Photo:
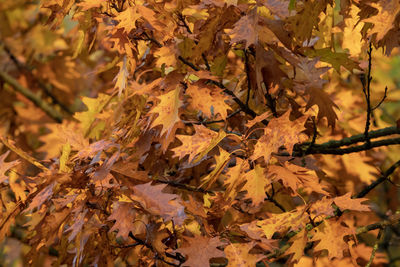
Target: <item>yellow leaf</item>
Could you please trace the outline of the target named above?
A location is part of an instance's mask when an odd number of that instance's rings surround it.
[[[81,127],[85,136],[89,134],[89,130],[92,124],[95,120],[98,113],[101,112],[104,107],[108,102],[110,100],[110,96],[105,94],[100,93],[97,98],[93,98],[85,97],[82,98],[82,102],[87,106],[88,110],[86,111],[80,112],[75,114],[74,117],[75,118],[81,122]]]
[[[266,170],[259,165],[256,165],[254,169],[246,173],[245,176],[246,183],[243,187],[242,189],[247,191],[246,198],[251,199],[252,201],[252,205],[256,206],[263,202],[266,196],[265,192],[265,188],[269,183],[270,185],[270,181],[264,173],[264,170]]]
[[[175,89],[157,98],[161,100],[159,104],[154,107],[149,113],[159,113],[158,117],[152,122],[151,126],[152,128],[158,125],[162,125],[161,135],[167,132],[167,138],[173,128],[175,123],[176,123],[180,120],[178,110],[182,103],[182,102],[179,98],[180,88],[178,85]]]
[[[114,81],[116,81],[115,88],[118,88],[118,95],[120,96],[122,92],[126,87],[127,83],[127,80],[129,73],[127,69],[127,59],[125,55],[123,61],[117,64],[117,67],[118,65],[120,69],[117,75],[115,76]]]

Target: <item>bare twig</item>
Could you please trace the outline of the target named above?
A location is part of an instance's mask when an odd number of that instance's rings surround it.
[[[51,86],[46,84],[36,77],[32,72],[33,68],[22,63],[18,60],[5,43],[0,41],[0,45],[2,45],[4,50],[7,54],[8,56],[13,62],[21,73],[23,73],[27,75],[44,91],[46,95],[50,97],[53,103],[58,105],[63,110],[67,113],[71,115],[73,114],[72,110],[71,110],[64,104],[59,100],[57,98],[51,91]]]
[[[366,266],[366,267],[370,267],[372,263],[379,245],[380,240],[382,235],[383,229],[380,229],[378,234],[377,239],[373,247],[373,249],[369,260]]]
[[[242,111],[249,115],[253,118],[257,116],[257,114],[244,103],[231,91],[227,88],[220,82],[211,79],[207,79],[206,81],[222,89],[223,89],[224,93],[228,94],[228,95],[232,96],[233,100],[237,103]],[[198,71],[201,69],[199,68],[190,62],[183,58],[184,57],[179,56],[178,59],[193,69],[193,70]],[[268,125],[268,121],[266,120],[261,121],[266,125]]]
[[[368,148],[371,144],[371,142],[368,135],[369,133],[370,122],[372,110],[370,98],[370,86],[372,79],[371,75],[372,61],[372,44],[370,41],[369,46],[369,50],[367,51],[368,57],[368,67],[367,80],[366,84],[365,82],[362,83],[363,87],[363,93],[364,93],[367,105],[367,116],[364,134],[365,136],[365,141]]]
[[[360,134],[344,138],[340,140],[333,140],[320,144],[314,144],[313,148],[337,148],[343,146],[347,146],[355,144],[359,142],[364,142],[365,140],[365,135],[363,134]],[[397,126],[391,126],[393,127],[388,127],[377,130],[371,131],[369,132],[368,137],[371,139],[396,134],[400,134],[400,128],[395,127]],[[301,144],[301,146],[307,146],[311,143],[310,142],[306,142]]]
[[[400,165],[400,160],[395,163],[389,168],[375,181],[366,187],[360,192],[352,197],[353,198],[361,198],[363,197],[376,187],[376,186],[380,184],[389,178],[389,177]]]
[[[44,111],[47,115],[56,121],[60,123],[62,122],[63,118],[63,116],[46,102],[40,98],[31,91],[23,86],[16,80],[12,77],[6,73],[0,70],[0,79],[7,83],[11,85],[15,90],[23,95],[31,101],[38,107]]]
[[[248,87],[246,101],[246,105],[247,107],[250,99],[251,86],[250,71],[249,59],[247,54],[247,50],[245,49],[243,50],[245,62],[245,68],[247,79],[247,85]]]
[[[384,95],[378,104],[374,107],[371,109],[373,110],[377,109],[384,101],[385,100],[387,96],[387,92],[388,90],[387,85],[385,88]]]

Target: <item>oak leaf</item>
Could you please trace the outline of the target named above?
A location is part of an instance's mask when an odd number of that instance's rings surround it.
[[[162,184],[152,186],[150,181],[149,183],[134,186],[133,189],[135,194],[130,197],[135,200],[139,202],[145,210],[154,215],[158,215],[167,220],[174,220],[174,222],[180,225],[182,224],[186,216],[184,212],[184,207],[177,201],[181,199],[177,195],[161,192],[168,185]]]
[[[74,115],[74,118],[80,121],[80,125],[82,129],[84,135],[90,134],[89,133],[89,131],[92,125],[96,118],[96,115],[101,112],[111,97],[109,95],[103,94],[100,93],[97,98],[84,97],[83,96],[82,101],[86,106],[88,110],[87,111],[79,112]]]
[[[203,267],[209,264],[209,260],[212,258],[224,257],[224,252],[216,248],[223,244],[218,237],[210,238],[206,236],[196,236],[194,237],[185,237],[186,242],[186,246],[180,248],[176,250],[186,256],[186,260],[183,264],[183,266],[197,267]]]
[[[225,120],[227,116],[227,111],[232,109],[229,105],[225,103],[230,97],[225,96],[221,89],[217,88],[214,86],[207,85],[201,82],[196,82],[198,83],[188,85],[186,92],[191,98],[190,105],[195,109],[200,110],[203,114],[209,118],[211,118],[218,114]]]
[[[180,88],[178,85],[175,89],[165,94],[158,97],[160,99],[160,103],[155,106],[149,113],[153,114],[157,112],[158,116],[152,123],[150,127],[154,127],[158,125],[162,125],[161,135],[167,134],[166,136],[168,137],[172,130],[175,124],[180,120],[178,111],[183,102],[179,98]]]
[[[307,91],[307,92],[310,96],[310,97],[306,106],[306,111],[314,105],[318,105],[318,112],[317,119],[319,120],[323,118],[324,117],[326,117],[328,122],[328,126],[332,126],[333,128],[335,127],[335,123],[338,118],[333,108],[333,107],[338,108],[339,108],[331,99],[331,98],[326,92],[321,89],[310,87]]]
[[[18,160],[13,161],[9,162],[5,162],[5,160],[10,152],[9,150],[2,155],[0,157],[0,183],[2,183],[7,180],[6,172],[20,163],[20,161]]]
[[[287,111],[286,113],[277,118],[272,119],[264,130],[264,134],[257,142],[251,159],[255,160],[261,157],[264,157],[265,162],[268,163],[271,157],[271,154],[278,151],[281,146],[285,146],[288,152],[291,154],[293,150],[293,146],[297,143],[299,143],[305,140],[305,136],[300,133],[305,129],[304,124],[308,117],[304,116],[293,121],[290,121],[289,117],[290,115],[290,111]]]
[[[182,143],[182,145],[172,149],[172,150],[179,159],[181,159],[187,155],[189,155],[189,160],[188,158],[189,163],[193,161],[197,155],[199,155],[198,160],[199,160],[213,148],[226,136],[226,132],[222,131],[218,133],[209,129],[202,125],[194,125],[196,133],[192,136],[184,135],[176,135],[177,139],[179,139]]]
[[[304,250],[307,244],[308,240],[307,235],[307,230],[303,229],[293,237],[289,241],[293,241],[289,249],[285,251],[284,255],[290,255],[292,256],[288,259],[293,263],[297,263],[304,254]]]
[[[307,224],[309,220],[308,215],[303,208],[300,207],[292,211],[279,214],[272,214],[270,218],[263,220],[257,222],[257,226],[261,227],[264,232],[265,236],[270,240],[274,234],[274,233],[278,232],[282,234],[286,232],[290,229],[290,230],[295,231],[302,228]]]
[[[326,62],[332,65],[332,66],[336,71],[340,72],[340,67],[342,66],[351,72],[355,69],[357,69],[361,70],[361,69],[358,63],[348,57],[350,56],[346,53],[340,52],[333,52],[330,48],[326,48],[318,49],[306,51],[306,55],[310,57],[316,57],[321,61]]]
[[[342,239],[346,236],[355,234],[355,231],[353,229],[343,226],[341,219],[337,220],[334,218],[330,219],[327,219],[317,227],[313,229],[314,235],[310,241],[320,241],[314,248],[315,251],[328,250],[328,257],[331,261],[334,257],[340,259],[344,257],[343,250],[348,249],[348,244]]]
[[[229,168],[226,174],[226,178],[224,182],[224,184],[226,187],[225,195],[227,199],[234,199],[236,195],[240,190],[240,185],[242,185],[245,180],[245,176],[243,175],[245,170],[249,169],[249,165],[247,161],[239,158],[237,158],[236,161],[236,165],[233,167]]]
[[[254,168],[245,174],[244,173],[244,178],[246,182],[242,189],[247,191],[246,196],[247,199],[251,199],[254,206],[257,206],[264,201],[265,197],[266,197],[265,188],[269,183],[270,185],[270,180],[266,177],[264,169],[260,165],[256,165]]]
[[[283,185],[291,189],[295,194],[300,188],[304,188],[307,191],[312,191],[326,195],[328,194],[322,187],[319,183],[317,176],[310,174],[310,170],[296,165],[285,162],[284,166],[274,165],[269,166],[268,170],[268,174],[272,177],[273,180],[278,180],[282,181]]]
[[[142,16],[139,12],[137,6],[132,6],[134,7],[129,7],[123,11],[119,13],[118,14],[115,18],[119,22],[117,26],[117,27],[121,29],[123,28],[126,33],[128,33],[132,30],[136,28],[136,21],[142,17]]]
[[[135,222],[136,214],[133,203],[118,201],[113,202],[113,210],[111,214],[106,220],[115,220],[115,223],[109,231],[110,232],[117,230],[118,232],[116,237],[123,237],[124,239],[128,238],[129,232],[133,230],[135,226]]]
[[[27,207],[26,211],[30,211],[36,208],[40,209],[40,206],[45,202],[49,200],[53,194],[54,193],[53,190],[55,186],[55,182],[52,183],[48,185],[39,192],[32,200],[29,204],[28,209]]]
[[[128,81],[127,81],[129,74],[127,67],[127,59],[125,55],[123,61],[117,64],[117,65],[120,69],[117,75],[115,76],[114,81],[116,82],[115,84],[115,88],[118,88],[118,95],[120,96],[123,90],[125,90]]]
[[[378,42],[383,39],[390,29],[394,28],[395,19],[397,15],[400,10],[400,5],[399,1],[395,0],[382,0],[376,3],[370,3],[370,6],[378,10],[378,14],[363,20],[363,22],[369,22],[374,24],[374,27],[368,31],[368,36],[375,34]]]
[[[92,8],[97,8],[103,5],[101,4],[106,2],[106,0],[84,0],[84,1],[77,4],[77,6],[81,6],[82,7],[81,11],[86,11]]]
[[[224,251],[226,256],[228,260],[228,264],[227,267],[238,267],[236,266],[245,267],[251,267],[256,266],[257,262],[264,258],[265,256],[258,254],[250,254],[249,251],[254,247],[254,243],[233,243],[225,247]]]
[[[206,176],[202,178],[202,183],[199,187],[204,187],[205,185],[205,189],[209,189],[211,186],[217,179],[224,169],[227,163],[229,162],[231,154],[219,147],[219,155],[215,156],[216,163],[213,171],[212,171]]]
[[[346,210],[363,211],[371,211],[370,205],[362,204],[361,203],[366,201],[370,199],[364,198],[352,199],[351,197],[351,193],[349,192],[339,197],[334,197],[333,201],[342,211]]]

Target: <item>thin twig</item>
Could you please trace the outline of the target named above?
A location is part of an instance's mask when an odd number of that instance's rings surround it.
[[[242,111],[249,115],[253,118],[257,116],[257,114],[244,103],[231,91],[227,88],[220,82],[211,79],[207,79],[206,81],[220,88],[227,94],[231,96],[232,96],[233,100],[237,103]],[[201,69],[199,68],[190,62],[183,58],[184,57],[179,56],[178,59],[193,69],[193,70],[198,71]],[[268,125],[268,121],[267,120],[263,120],[262,122],[263,124]]]
[[[277,206],[281,211],[286,212],[286,209],[278,202],[272,197],[267,193],[269,192],[265,192],[267,196],[267,198],[263,199],[271,202],[274,204],[276,205],[274,206]]]
[[[389,178],[389,177],[400,165],[400,160],[395,163],[389,168],[375,181],[366,187],[360,192],[352,197],[353,198],[361,198],[363,197],[376,187],[376,186],[380,184]]]
[[[192,63],[188,61],[181,56],[178,56],[178,59],[183,62],[183,63],[191,68],[196,71],[197,71],[201,70]]]
[[[188,185],[184,184],[174,181],[170,181],[158,179],[153,179],[156,181],[162,183],[167,184],[171,186],[175,187],[189,191],[195,192],[206,193],[215,194],[215,192],[210,190],[205,190],[207,189],[193,187]]]
[[[247,54],[247,50],[245,49],[243,50],[245,62],[245,70],[247,78],[247,87],[248,85],[247,91],[246,102],[246,106],[248,106],[250,98],[251,87],[250,70],[249,59]]]
[[[32,72],[32,67],[27,66],[19,61],[11,51],[7,45],[3,42],[0,41],[0,45],[2,45],[4,50],[7,54],[8,56],[13,62],[21,73],[23,73],[29,76],[45,93],[45,94],[51,98],[53,103],[59,105],[62,110],[71,115],[73,114],[73,111],[68,108],[67,106],[57,99],[57,98],[51,91],[51,86],[48,85],[43,82],[35,76]]]
[[[373,247],[373,249],[369,260],[366,266],[366,267],[370,267],[372,263],[379,245],[380,240],[382,235],[383,229],[380,229],[378,234],[377,239]]]
[[[227,116],[225,120],[223,119],[219,120],[205,121],[186,121],[182,120],[183,123],[188,124],[205,125],[216,123],[219,123],[224,122],[228,119],[232,117],[241,112],[240,108]]]
[[[310,143],[305,152],[305,153],[309,153],[315,144],[316,140],[318,134],[317,127],[314,117],[312,117],[313,125],[313,135],[311,143]]]
[[[364,142],[365,140],[365,135],[363,134],[360,134],[344,138],[340,140],[333,140],[320,144],[314,144],[313,148],[337,148],[343,146],[347,146],[355,144],[359,142]],[[377,130],[371,131],[369,132],[368,137],[371,139],[387,136],[395,134],[400,134],[400,129],[395,126],[390,126],[392,127],[388,127]],[[303,146],[307,146],[311,143],[309,142],[305,142],[300,145]]]
[[[63,116],[46,102],[40,98],[30,90],[23,86],[16,80],[12,77],[6,73],[0,70],[0,79],[12,86],[15,90],[23,95],[31,101],[38,107],[43,110],[46,114],[57,122],[61,123],[63,119]]]
[[[377,109],[384,101],[385,100],[387,96],[387,92],[388,90],[387,85],[385,88],[384,95],[378,104],[374,107],[371,109],[373,110]]]
[[[372,44],[370,41],[369,46],[369,50],[367,51],[368,57],[368,68],[367,79],[367,83],[365,86],[365,82],[362,83],[363,87],[363,92],[365,96],[367,107],[367,117],[366,121],[364,134],[367,147],[371,146],[371,142],[368,135],[369,133],[370,122],[372,110],[370,98],[370,86],[372,79],[371,75],[372,61]]]

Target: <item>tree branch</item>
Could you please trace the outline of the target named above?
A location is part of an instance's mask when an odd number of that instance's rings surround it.
[[[366,187],[360,192],[352,197],[353,199],[356,198],[361,198],[363,197],[376,187],[378,185],[387,180],[390,175],[396,170],[396,168],[400,166],[400,160],[395,163],[388,169],[383,173],[381,177],[380,177],[375,181]]]
[[[35,94],[31,91],[23,86],[16,80],[12,77],[6,73],[0,70],[0,79],[7,83],[11,85],[15,90],[23,95],[31,101],[38,107],[44,111],[47,115],[57,122],[61,123],[63,119],[63,116],[46,102],[40,98]]]

